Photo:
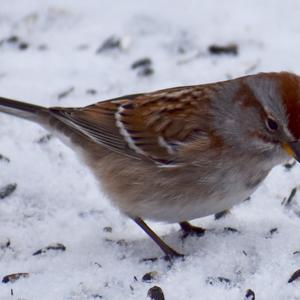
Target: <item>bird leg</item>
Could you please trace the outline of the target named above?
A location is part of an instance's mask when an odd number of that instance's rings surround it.
[[[166,259],[171,260],[175,259],[176,258],[183,257],[185,256],[181,254],[176,251],[169,246],[160,238],[156,234],[141,218],[137,217],[132,219],[143,229],[145,233],[147,233],[152,240],[157,244],[164,253],[166,255]]]
[[[183,238],[185,238],[190,235],[192,235],[203,236],[205,233],[205,229],[191,225],[189,222],[185,221],[179,223],[180,226],[182,231],[183,231]]]

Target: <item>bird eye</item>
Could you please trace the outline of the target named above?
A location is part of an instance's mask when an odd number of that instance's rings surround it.
[[[267,128],[271,131],[276,131],[278,128],[278,124],[274,119],[270,118],[269,117],[266,121]]]

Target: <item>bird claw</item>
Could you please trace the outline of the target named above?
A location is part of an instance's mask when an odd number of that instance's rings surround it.
[[[183,232],[182,239],[188,238],[186,237],[191,236],[196,236],[200,237],[204,235],[206,231],[206,229],[203,229],[203,228],[191,225],[190,224],[186,222],[181,222],[183,223],[180,223],[182,234]]]

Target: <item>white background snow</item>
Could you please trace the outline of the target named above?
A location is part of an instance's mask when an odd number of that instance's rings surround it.
[[[79,299],[146,299],[148,289],[154,285],[161,286],[167,300],[219,300],[223,299],[242,300],[248,289],[255,291],[256,299],[291,300],[300,299],[300,281],[287,282],[293,272],[300,268],[300,255],[292,254],[300,248],[300,198],[297,193],[290,208],[285,208],[281,203],[299,183],[300,170],[297,165],[289,171],[278,165],[250,200],[232,209],[231,214],[216,222],[212,216],[192,222],[209,229],[204,238],[191,237],[182,242],[178,225],[150,223],[154,230],[176,249],[187,254],[186,260],[177,262],[171,267],[163,260],[151,263],[140,262],[144,257],[161,256],[160,250],[133,222],[120,214],[99,190],[95,181],[87,169],[67,147],[54,137],[42,143],[38,142],[47,133],[35,124],[0,114],[0,153],[11,161],[0,160],[0,189],[8,184],[17,183],[16,191],[0,201],[0,279],[11,273],[28,272],[30,276],[11,283],[0,283],[0,299],[24,299],[28,300]],[[225,1],[209,0],[171,1],[151,0],[114,1],[108,0],[57,0],[53,1],[29,0],[0,0],[0,95],[45,105],[79,106],[122,95],[181,85],[211,82],[263,71],[285,70],[300,73],[300,2],[296,0],[248,1],[229,0]],[[215,56],[209,53],[208,48],[211,44],[224,44],[237,43],[240,54]],[[140,77],[138,71],[131,68],[132,63],[144,57],[151,58],[154,74]],[[122,39],[123,48],[96,52],[106,39],[113,36]],[[66,247],[66,252],[50,251],[34,257],[34,252],[53,243],[63,243]],[[159,275],[150,283],[142,282],[143,274],[154,270]],[[29,48],[21,50],[20,43],[6,41],[10,36],[18,36],[22,43],[27,43]],[[224,232],[224,226],[238,229],[239,233]],[[229,283],[210,280],[217,277],[229,278]],[[70,94],[60,99],[59,94],[72,88]],[[104,231],[109,225],[113,232]],[[97,94],[87,93],[92,88]]]

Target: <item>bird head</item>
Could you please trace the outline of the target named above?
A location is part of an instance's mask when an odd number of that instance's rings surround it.
[[[289,156],[291,156],[300,161],[300,77],[294,74],[284,72],[279,73],[263,73],[242,77],[235,80],[223,82],[222,88],[218,90],[214,105],[216,112],[215,123],[227,141],[233,145],[239,145],[244,151],[262,154],[271,158],[277,163],[281,162]]]

